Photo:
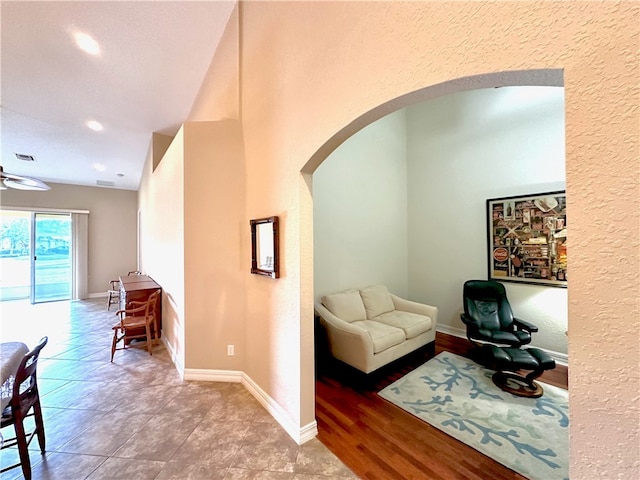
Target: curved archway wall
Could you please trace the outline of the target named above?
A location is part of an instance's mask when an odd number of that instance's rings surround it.
[[[198,324],[198,334],[187,335],[186,367],[208,369],[225,368],[225,357],[206,352],[227,348],[219,325],[243,323],[243,337],[237,337],[235,365],[272,398],[279,412],[301,431],[314,426],[313,318],[313,260],[311,172],[329,152],[353,131],[373,121],[362,116],[408,93],[456,79],[473,79],[488,72],[563,71],[566,107],[566,176],[572,232],[569,245],[571,260],[569,299],[571,414],[571,478],[628,478],[636,474],[638,426],[638,250],[638,72],[639,6],[633,2],[483,2],[475,0],[443,2],[241,2],[228,31],[219,46],[190,121],[236,118],[242,124],[242,143],[236,154],[244,176],[238,189],[220,183],[218,191],[207,191],[207,203],[213,209],[235,204],[245,212],[234,221],[218,225],[243,234],[230,260],[223,259],[243,280],[229,290],[234,306],[244,301],[243,318],[208,318]],[[271,215],[281,215],[282,277],[276,281],[249,274],[243,259],[249,258],[248,219]],[[189,233],[185,232],[185,251],[189,251]],[[205,297],[195,300],[207,309]],[[185,162],[185,178],[191,167]]]
[[[612,226],[625,241],[614,244],[609,234],[593,225],[609,225],[607,210],[621,208],[635,219],[633,189],[623,189],[625,200],[606,191],[632,174],[634,153],[629,138],[638,128],[629,106],[638,104],[635,89],[637,69],[629,52],[637,33],[628,5],[589,4],[589,10],[578,4],[501,2],[331,3],[284,3],[279,5],[250,3],[242,5],[242,111],[248,172],[248,210],[257,212],[271,205],[275,212],[286,212],[284,246],[286,282],[272,287],[273,294],[288,292],[298,301],[286,308],[284,303],[274,302],[279,317],[300,315],[300,416],[304,424],[313,400],[305,395],[305,374],[311,374],[305,332],[312,320],[312,257],[308,227],[312,213],[312,197],[296,171],[310,172],[338,143],[374,119],[398,108],[387,103],[428,85],[440,85],[453,78],[477,80],[485,72],[512,72],[563,68],[566,96],[567,180],[570,213],[576,237],[569,244],[573,261],[569,294],[572,427],[572,478],[589,477],[595,472],[583,466],[601,464],[601,439],[618,438],[622,445],[636,434],[621,412],[628,411],[634,397],[625,391],[626,379],[619,382],[607,375],[611,368],[632,371],[638,355],[637,338],[618,334],[621,330],[632,331],[630,295],[635,289],[638,272],[618,269],[608,278],[612,249],[631,260],[637,223]],[[611,448],[627,461],[616,460],[612,468],[632,468],[633,454],[614,443]],[[616,171],[627,173],[614,175],[601,159],[616,158]],[[593,189],[606,197],[600,207],[593,207]],[[594,329],[594,316],[609,324],[620,327]],[[591,412],[597,404],[608,413],[596,419]],[[610,297],[616,284],[623,299],[619,304]],[[618,355],[620,341],[630,356]],[[601,118],[616,118],[615,127]],[[388,107],[385,112],[375,111],[380,104]],[[608,285],[606,294],[600,289],[603,281]],[[601,378],[600,388],[592,379]]]

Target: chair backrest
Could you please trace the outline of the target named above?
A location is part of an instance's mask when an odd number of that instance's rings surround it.
[[[127,275],[129,276],[136,275],[142,275],[142,272],[140,271],[129,271]]]
[[[503,285],[495,281],[475,280],[470,280],[465,283],[463,288],[464,310],[466,315],[475,319],[481,327],[491,330],[509,330],[513,324],[513,313],[507,298],[505,289]]]
[[[145,312],[145,316],[149,319],[155,317],[156,306],[160,296],[161,290],[159,289],[150,294],[147,301]]]
[[[37,365],[40,353],[48,341],[48,337],[44,336],[40,341],[36,347],[25,355],[20,364],[16,373],[13,387],[12,398],[10,402],[12,409],[19,409],[26,411],[38,397],[37,382]]]

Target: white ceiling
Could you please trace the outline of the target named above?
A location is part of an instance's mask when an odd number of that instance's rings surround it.
[[[152,132],[174,135],[188,115],[236,1],[186,1],[164,2],[119,1],[103,2],[83,1],[57,2],[3,1],[0,8],[1,32],[1,164],[8,173],[30,176],[49,182],[96,186],[98,181],[114,182],[115,188],[137,190]],[[95,57],[77,48],[71,35],[75,30],[90,34],[100,45],[101,53]],[[105,130],[96,133],[85,125],[91,119],[101,122]],[[15,152],[36,157],[36,162],[26,162],[15,157]],[[104,171],[95,170],[94,164],[104,165]]]

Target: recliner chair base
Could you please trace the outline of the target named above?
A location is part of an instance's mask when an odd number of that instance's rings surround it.
[[[494,384],[503,390],[518,396],[536,398],[542,396],[544,392],[542,387],[534,380],[542,375],[544,371],[553,369],[556,365],[554,360],[542,350],[535,348],[522,349],[506,347],[486,346],[483,350],[485,357],[496,371],[492,377]],[[516,373],[522,370],[531,370],[530,374],[524,375]]]
[[[493,383],[501,389],[514,395],[533,398],[537,398],[542,396],[544,392],[543,387],[538,383],[532,380],[530,382],[524,377],[514,373],[497,371],[492,376]]]

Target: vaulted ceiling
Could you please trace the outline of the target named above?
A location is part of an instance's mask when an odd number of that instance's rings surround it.
[[[108,2],[79,1],[61,2],[2,1],[0,6],[1,36],[1,164],[6,172],[35,177],[47,182],[95,186],[100,184],[117,188],[134,190],[138,187],[152,132],[174,135],[188,115],[236,1]],[[81,50],[76,43],[78,33],[90,42],[88,48],[92,53]],[[35,157],[34,162],[17,159],[16,153]],[[93,130],[87,125],[91,121],[98,122],[103,130]]]

